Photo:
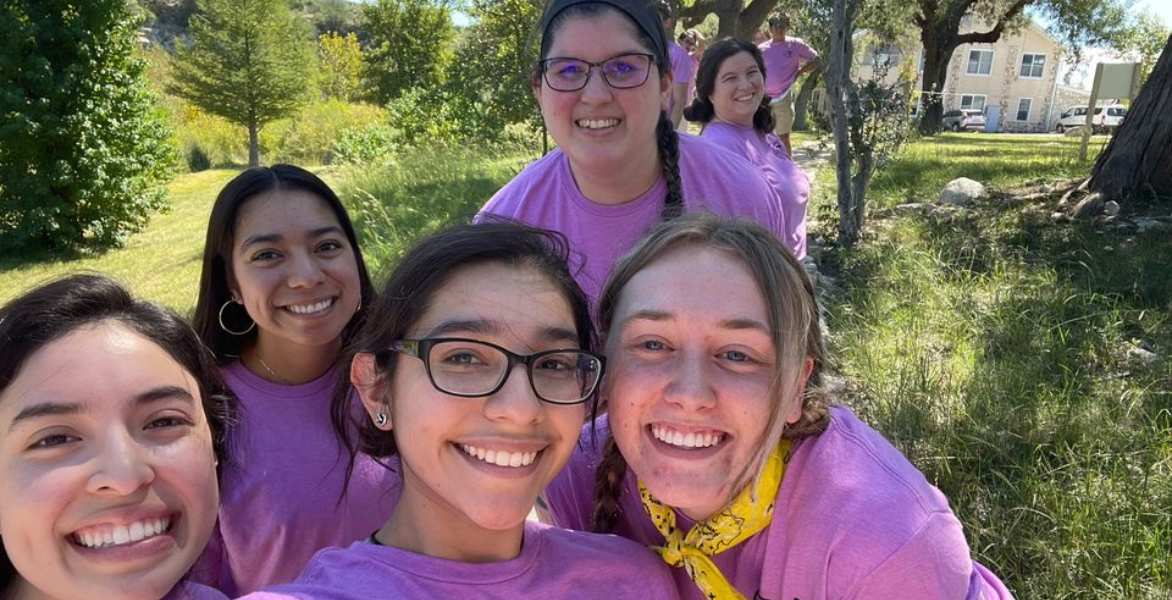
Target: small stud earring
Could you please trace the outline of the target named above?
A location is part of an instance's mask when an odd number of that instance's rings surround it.
[[[384,412],[379,412],[375,417],[374,421],[377,427],[381,428],[386,426],[388,419],[388,415]]]

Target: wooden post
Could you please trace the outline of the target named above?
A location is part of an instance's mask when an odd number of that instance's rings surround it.
[[[1079,156],[1080,161],[1085,161],[1087,157],[1087,149],[1093,126],[1094,110],[1096,106],[1103,73],[1104,64],[1101,62],[1096,65],[1096,69],[1091,92],[1087,108]]]

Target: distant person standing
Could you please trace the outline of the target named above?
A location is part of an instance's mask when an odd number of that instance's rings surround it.
[[[684,108],[690,100],[689,91],[694,78],[695,66],[689,53],[685,48],[675,41],[674,31],[676,27],[675,11],[668,0],[655,0],[654,4],[662,22],[668,46],[668,53],[671,70],[672,84],[668,101],[668,116],[673,127],[679,129],[682,125],[686,127],[682,117]]]
[[[706,47],[706,41],[702,34],[696,29],[688,29],[680,34],[678,41],[683,48],[687,51],[692,63],[693,69],[693,75],[698,73],[700,61]],[[691,102],[695,96],[695,76],[688,86],[685,105]]]
[[[800,39],[787,36],[790,20],[788,16],[780,14],[768,20],[773,39],[759,45],[766,67],[765,89],[767,94],[771,99],[771,109],[775,122],[774,132],[782,142],[788,154],[792,155],[790,136],[794,119],[794,95],[791,88],[799,76],[818,67],[818,55],[810,46]]]

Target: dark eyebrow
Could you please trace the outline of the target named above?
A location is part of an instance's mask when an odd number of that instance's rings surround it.
[[[770,328],[756,319],[747,318],[735,318],[726,320],[719,322],[719,326],[724,329],[735,330],[754,330],[759,331],[767,335],[771,335],[772,333]],[[651,310],[643,310],[634,313],[623,320],[623,324],[633,321],[642,320],[657,322],[675,321],[675,317],[669,313],[663,311]]]
[[[82,405],[78,403],[65,403],[45,402],[28,406],[21,410],[13,419],[8,430],[10,432],[18,426],[21,422],[42,417],[53,416],[71,415],[81,413],[83,409]]]
[[[81,403],[43,402],[25,407],[14,418],[8,430],[10,432],[22,422],[42,417],[74,415],[83,412],[85,408]],[[189,391],[182,387],[165,385],[153,388],[137,395],[131,401],[137,406],[170,399],[180,400],[194,407],[195,399]]]
[[[142,405],[169,399],[180,400],[186,403],[194,406],[196,400],[191,393],[183,387],[170,385],[163,385],[146,391],[136,396],[133,400],[135,405]]]
[[[246,239],[241,243],[240,248],[244,249],[252,245],[273,243],[281,240],[282,236],[278,234],[259,234]],[[327,225],[310,230],[309,234],[310,238],[315,239],[331,234],[335,234],[345,236],[344,232],[339,225]]]
[[[454,333],[465,333],[489,335],[499,334],[502,329],[501,325],[493,321],[468,319],[470,320],[456,320],[443,322],[426,334],[424,338],[441,337]],[[539,335],[543,341],[554,342],[571,342],[576,345],[578,341],[578,335],[572,330],[560,327],[551,327],[540,330]]]

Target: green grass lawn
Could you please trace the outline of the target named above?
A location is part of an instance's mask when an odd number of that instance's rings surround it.
[[[976,557],[1001,575],[1019,598],[1168,598],[1172,596],[1172,365],[1172,254],[1166,231],[1141,234],[1084,223],[1056,225],[1049,216],[1056,208],[1057,197],[1025,204],[989,204],[948,216],[905,216],[874,220],[857,248],[828,256],[828,269],[838,275],[838,287],[828,303],[833,354],[849,385],[848,403],[894,442],[946,493],[964,525]],[[948,134],[911,144],[897,163],[875,179],[871,206],[934,201],[939,189],[952,178],[964,175],[1000,189],[1085,175],[1091,165],[1077,161],[1078,141],[1034,136]],[[832,182],[825,171],[819,175],[821,230],[832,238],[824,219],[832,210]],[[1135,347],[1155,351],[1159,359],[1149,364],[1134,357]]]

